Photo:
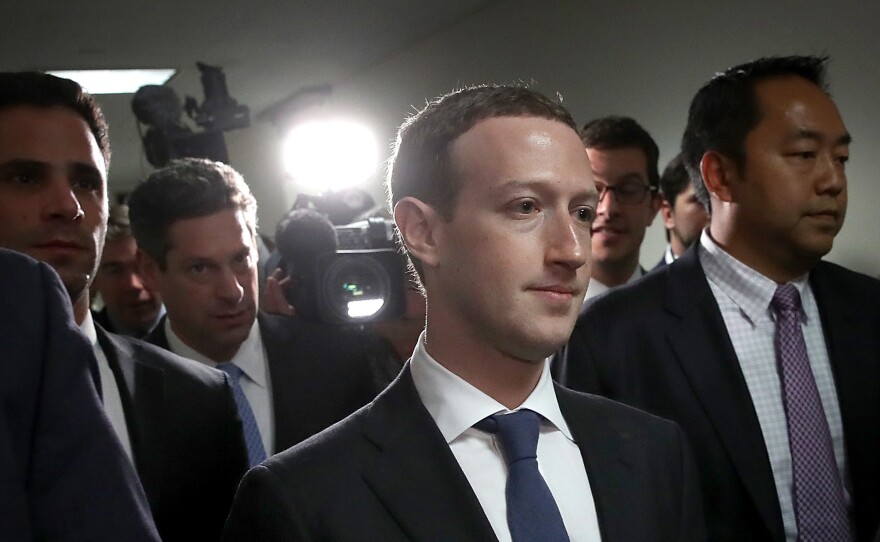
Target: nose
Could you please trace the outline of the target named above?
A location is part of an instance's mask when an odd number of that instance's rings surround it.
[[[547,249],[546,253],[547,263],[553,265],[560,265],[572,269],[578,269],[586,264],[591,248],[589,233],[589,228],[584,225],[577,223],[569,213],[560,213],[561,216],[554,220],[548,220],[547,237]]]
[[[596,210],[598,215],[611,216],[617,214],[618,206],[619,205],[616,199],[616,196],[613,190],[609,190],[606,188],[600,191],[600,195]]]
[[[54,178],[48,183],[47,192],[45,200],[44,212],[46,217],[51,220],[78,221],[83,218],[84,212],[80,203],[68,179],[60,178]]]
[[[824,166],[819,176],[819,181],[817,185],[817,191],[821,194],[828,194],[834,196],[838,195],[845,190],[847,181],[844,164],[840,163],[837,157],[834,153],[828,152],[824,161],[823,159]]]
[[[230,268],[224,268],[218,277],[217,296],[221,299],[237,304],[243,299],[244,292],[244,288],[237,275]]]
[[[129,285],[132,289],[141,290],[145,289],[143,281],[139,274],[132,270],[129,274]]]

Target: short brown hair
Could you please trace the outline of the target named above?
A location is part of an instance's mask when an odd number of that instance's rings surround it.
[[[483,85],[465,88],[445,95],[428,103],[425,108],[407,119],[400,127],[388,167],[386,182],[388,200],[391,210],[404,197],[414,197],[435,208],[445,220],[452,219],[461,182],[452,173],[450,147],[455,140],[482,120],[499,117],[536,117],[561,122],[576,131],[576,124],[568,111],[559,103],[522,85],[495,86]],[[421,270],[419,263],[410,255],[410,262],[420,279]],[[398,241],[404,249],[402,239]]]
[[[167,166],[154,172],[131,193],[128,202],[131,227],[139,248],[143,250],[164,269],[169,248],[168,231],[175,222],[186,219],[203,217],[225,210],[241,211],[252,234],[256,235],[256,201],[241,175],[231,167],[223,163],[193,157],[171,161]]]
[[[77,113],[85,121],[96,141],[105,163],[105,169],[109,171],[111,153],[109,144],[108,125],[96,100],[74,81],[39,72],[1,72],[0,77],[0,109],[17,106],[28,106],[48,108],[55,106],[66,107]]]

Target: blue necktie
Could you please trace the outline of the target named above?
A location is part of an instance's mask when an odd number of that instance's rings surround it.
[[[500,447],[508,466],[508,478],[506,486],[507,518],[512,540],[516,542],[568,542],[569,538],[557,505],[545,481],[538,470],[536,451],[541,421],[540,415],[530,410],[523,409],[507,415],[492,415],[474,425],[477,429],[496,434]]]
[[[260,432],[255,417],[248,401],[241,387],[240,381],[243,371],[237,366],[230,362],[217,364],[216,368],[226,373],[230,378],[234,397],[242,423],[245,441],[247,449],[249,464],[251,468],[266,459],[266,453],[262,441]]]

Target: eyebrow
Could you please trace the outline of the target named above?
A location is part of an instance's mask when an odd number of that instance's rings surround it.
[[[519,189],[531,189],[537,192],[545,191],[544,187],[546,182],[547,181],[535,180],[512,179],[505,182],[500,188],[504,191],[509,191]],[[590,188],[585,188],[583,191],[579,191],[574,199],[593,199],[598,200],[598,192],[594,186]]]
[[[44,161],[27,159],[12,159],[0,164],[0,171],[6,171],[18,169],[22,169],[31,171],[35,171],[49,168],[50,164]],[[90,164],[79,162],[69,163],[67,167],[70,172],[76,174],[88,174],[101,176],[101,170]]]
[[[799,128],[793,138],[794,140],[801,139],[808,139],[823,142],[827,140],[826,135],[818,131],[804,128]],[[849,145],[852,141],[852,137],[850,133],[846,132],[837,138],[834,142],[834,146]]]
[[[48,164],[44,162],[35,160],[19,159],[12,159],[0,164],[0,170],[7,171],[5,170],[20,169],[35,170],[48,167]]]

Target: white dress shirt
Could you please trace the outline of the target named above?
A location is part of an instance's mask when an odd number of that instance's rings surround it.
[[[272,390],[267,358],[257,321],[255,320],[248,336],[230,361],[242,370],[243,374],[240,380],[240,385],[254,415],[267,456],[274,455],[274,412],[272,402]],[[165,320],[165,331],[171,351],[183,357],[194,360],[215,368],[219,364],[186,345],[171,329],[170,317]]]
[[[92,317],[91,311],[86,311],[86,316],[80,327],[90,341],[97,360],[101,385],[103,406],[105,413],[109,419],[114,430],[130,460],[133,460],[131,442],[127,426],[119,388],[106,356],[98,343],[97,334]]]
[[[701,236],[700,259],[711,289],[720,309],[749,391],[763,435],[773,474],[783,518],[787,541],[796,541],[797,531],[792,496],[792,470],[786,418],[774,344],[775,320],[770,304],[777,287],[776,282],[745,265],[719,247],[705,230]],[[802,309],[801,323],[810,363],[831,433],[836,460],[842,480],[846,480],[843,432],[838,400],[817,304],[808,281],[809,276],[805,275],[791,282],[797,289],[801,297]],[[849,504],[849,493],[845,491],[845,496]]]
[[[413,379],[419,395],[444,437],[476,495],[499,541],[510,542],[511,537],[506,517],[505,487],[507,478],[507,467],[494,435],[472,428],[474,424],[492,414],[512,412],[501,404],[442,366],[427,353],[422,332],[410,362]],[[600,541],[600,536],[595,505],[582,456],[560,411],[550,375],[549,364],[545,363],[542,375],[534,391],[516,410],[527,408],[543,416],[537,450],[539,469],[555,499],[571,542]]]
[[[593,277],[591,277],[587,290],[585,294],[584,302],[606,292],[615,287],[610,287],[602,283]],[[626,280],[625,284],[631,283],[643,276],[644,271],[641,265],[637,265],[635,272]]]
[[[666,264],[670,264],[676,260],[677,258],[673,252],[672,249],[671,245],[668,244],[665,251],[664,256],[664,261]]]

